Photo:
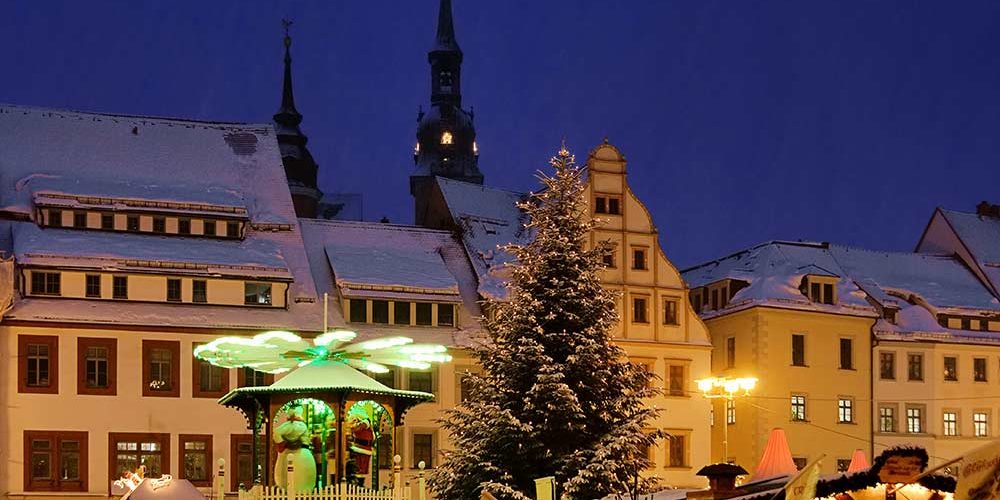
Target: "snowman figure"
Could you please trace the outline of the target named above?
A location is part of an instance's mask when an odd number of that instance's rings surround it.
[[[310,491],[314,488],[316,479],[316,465],[312,453],[309,448],[311,437],[309,430],[303,419],[303,408],[296,405],[289,410],[287,419],[275,428],[273,434],[273,440],[277,445],[279,453],[274,471],[275,482],[280,488],[300,492]],[[288,484],[287,465],[290,456],[294,467],[294,484]]]

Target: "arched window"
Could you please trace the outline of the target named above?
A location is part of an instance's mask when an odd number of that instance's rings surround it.
[[[442,133],[441,140],[441,144],[446,145],[454,144],[453,143],[453,136],[451,132],[449,131],[445,131]]]

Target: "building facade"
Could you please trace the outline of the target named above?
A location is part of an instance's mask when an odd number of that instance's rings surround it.
[[[625,158],[617,148],[605,141],[589,153],[586,163],[586,197],[591,215],[601,222],[590,234],[590,244],[608,240],[615,250],[607,259],[601,282],[619,292],[618,309],[621,320],[613,332],[615,342],[623,348],[633,361],[651,370],[664,394],[649,403],[662,411],[654,425],[675,437],[648,451],[655,465],[648,473],[661,477],[666,485],[699,487],[704,481],[695,475],[700,464],[708,463],[710,438],[710,405],[696,391],[694,380],[709,376],[711,345],[706,328],[691,306],[686,287],[678,271],[665,256],[659,242],[659,232],[647,210],[628,186]],[[523,231],[524,215],[515,204],[526,199],[526,195],[445,178],[438,177],[428,199],[426,221],[458,235],[463,242],[477,276],[477,290],[480,297],[502,300],[505,296],[506,264],[511,263],[511,256],[499,248],[508,243],[525,241],[529,236]]]
[[[822,243],[770,242],[683,271],[692,288],[692,301],[710,328],[714,345],[713,372],[728,376],[757,376],[761,381],[751,396],[717,402],[713,458],[732,460],[751,471],[760,458],[768,430],[779,426],[786,431],[793,454],[800,465],[825,453],[828,457],[823,466],[828,473],[846,469],[854,449],[863,449],[870,457],[893,445],[914,444],[927,448],[932,464],[941,463],[979,445],[996,433],[995,407],[1000,391],[990,385],[999,357],[1000,303],[980,275],[955,251],[945,248],[940,240],[955,242],[959,234],[946,239],[935,225],[945,216],[977,219],[971,231],[983,255],[982,235],[994,230],[1000,219],[937,210],[916,253],[879,252]],[[728,455],[723,457],[721,421],[727,422],[729,440]]]

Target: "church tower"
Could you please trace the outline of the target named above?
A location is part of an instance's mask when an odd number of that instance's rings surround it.
[[[318,166],[306,146],[308,139],[299,126],[303,118],[295,107],[292,84],[290,47],[291,41],[288,29],[292,22],[284,20],[285,33],[284,42],[285,47],[283,88],[281,106],[273,118],[281,156],[292,197],[296,215],[305,218],[316,218],[319,202],[322,195],[317,186],[317,176]]]
[[[427,112],[419,111],[417,118],[417,140],[414,152],[415,172],[410,177],[410,191],[415,200],[415,224],[424,224],[434,178],[438,176],[482,185],[484,177],[478,168],[478,147],[476,143],[473,114],[461,109],[461,66],[463,55],[456,40],[452,15],[451,0],[440,0],[436,40],[428,55],[431,71],[431,103]]]

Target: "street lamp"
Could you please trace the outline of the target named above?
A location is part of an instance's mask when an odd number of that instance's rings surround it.
[[[759,379],[752,377],[738,378],[716,377],[708,377],[710,378],[700,379],[695,381],[699,389],[705,398],[712,399],[724,399],[727,401],[723,424],[723,462],[728,461],[728,410],[729,402],[738,397],[745,396],[749,396],[750,392],[754,389]]]

